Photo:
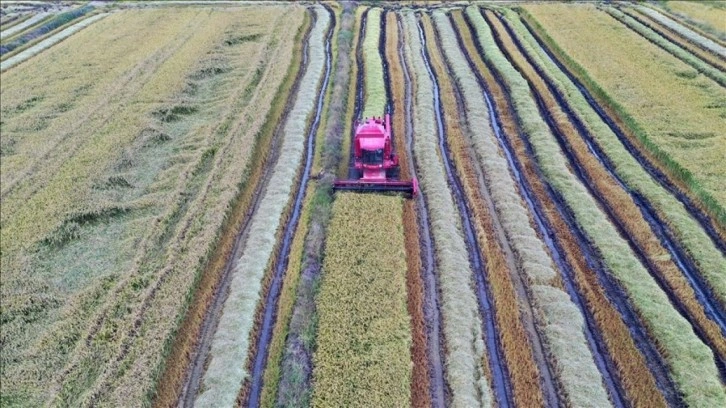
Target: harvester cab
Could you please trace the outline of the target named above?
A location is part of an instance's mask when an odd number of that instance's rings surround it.
[[[399,181],[399,165],[398,156],[393,153],[393,149],[390,131],[390,115],[386,114],[384,119],[379,117],[369,118],[360,123],[355,123],[356,129],[353,148],[353,165],[350,173],[351,179],[334,181],[334,190],[365,192],[400,192],[414,196],[418,191],[418,184],[416,179],[409,181]]]

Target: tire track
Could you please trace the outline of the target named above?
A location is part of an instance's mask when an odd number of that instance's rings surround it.
[[[508,371],[498,339],[498,329],[493,315],[495,311],[485,278],[486,274],[484,264],[479,251],[479,247],[471,218],[473,218],[466,204],[461,183],[451,164],[452,160],[446,144],[446,136],[438,80],[432,70],[426,47],[426,40],[419,20],[417,26],[422,46],[422,57],[432,84],[434,99],[435,113],[439,142],[439,147],[449,186],[462,223],[464,237],[470,257],[470,261],[476,283],[476,292],[483,321],[483,327],[492,375],[491,379],[495,397],[500,407],[508,407],[513,406],[514,400],[511,392],[512,388]]]

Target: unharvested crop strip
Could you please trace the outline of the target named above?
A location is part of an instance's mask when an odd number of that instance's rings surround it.
[[[466,194],[482,253],[482,258],[486,260],[486,282],[490,286],[494,301],[495,317],[499,331],[499,339],[512,379],[512,394],[515,404],[522,406],[541,406],[545,404],[545,394],[549,406],[557,405],[557,391],[543,351],[539,334],[534,326],[534,316],[524,288],[520,280],[516,290],[513,280],[519,277],[512,250],[505,236],[498,236],[495,227],[501,231],[502,225],[496,214],[490,192],[499,188],[494,186],[486,186],[478,180],[482,171],[475,168],[477,161],[473,152],[469,152],[462,128],[456,117],[473,102],[460,95],[467,84],[458,83],[456,88],[448,81],[442,80],[439,84],[442,90],[444,116],[453,120],[446,120],[447,141],[452,153],[458,175]],[[458,48],[453,31],[444,13],[437,10],[434,14],[437,35],[434,35],[428,17],[423,20],[428,38],[437,38],[437,49],[430,40],[429,53],[434,70],[439,78],[449,77],[452,71],[459,72],[460,64],[465,62],[462,54],[453,54]],[[485,176],[488,181],[499,178],[487,172],[492,169],[488,166]],[[444,51],[449,68],[445,68],[440,50]],[[487,123],[478,123],[476,132]],[[508,173],[506,164],[501,169]],[[533,354],[536,349],[536,362]],[[480,108],[484,107],[482,99]],[[526,330],[523,321],[528,325]]]
[[[650,175],[629,152],[626,145],[603,120],[588,102],[587,96],[545,52],[518,19],[511,17],[511,21],[524,41],[516,41],[530,51],[524,54],[539,61],[539,65],[546,68],[549,85],[562,101],[565,95],[569,96],[571,111],[580,127],[588,130],[582,132],[591,151],[609,170],[611,175],[632,189],[632,196],[641,206],[651,226],[659,236],[663,245],[673,253],[675,261],[688,271],[687,277],[697,291],[700,298],[707,296],[715,300],[715,304],[707,307],[715,311],[709,313],[715,320],[724,315],[723,308],[726,303],[726,283],[718,271],[726,269],[726,262],[719,246],[714,246],[709,236],[681,205],[675,196]],[[691,259],[696,265],[691,266]]]
[[[722,254],[726,254],[726,214],[710,193],[706,192],[695,180],[692,174],[676,162],[645,134],[643,130],[625,110],[622,106],[608,96],[605,92],[578,63],[573,60],[546,32],[527,10],[519,9],[523,25],[549,59],[558,67],[577,88],[590,106],[617,137],[629,153],[652,178],[679,201],[688,212],[701,226]]]
[[[416,134],[414,148],[423,193],[426,197],[431,218],[431,228],[435,241],[441,288],[443,327],[446,343],[447,378],[451,389],[450,404],[461,406],[489,406],[493,403],[491,391],[481,363],[486,353],[477,299],[471,282],[472,274],[468,259],[468,252],[461,230],[460,217],[455,217],[455,222],[451,223],[451,214],[455,214],[457,210],[446,181],[446,172],[441,163],[435,136],[437,128],[433,117],[436,113],[434,105],[434,77],[425,61],[422,33],[418,29],[416,18],[412,10],[404,13],[406,32],[406,60],[410,61],[415,85],[414,125]],[[439,135],[439,141],[443,142],[443,135]]]
[[[407,270],[406,284],[408,295],[408,310],[411,321],[411,332],[412,336],[411,357],[414,363],[411,384],[411,407],[422,408],[431,406],[442,407],[444,402],[443,394],[444,386],[441,360],[433,362],[427,352],[427,342],[430,338],[427,332],[427,324],[438,327],[438,308],[433,304],[434,316],[430,321],[424,318],[425,299],[423,274],[432,272],[432,265],[428,264],[430,245],[421,244],[419,240],[426,240],[430,243],[430,237],[420,237],[425,229],[419,227],[416,214],[418,208],[423,219],[428,217],[417,204],[422,204],[422,200],[418,198],[414,200],[406,200],[403,204],[403,220],[406,250]],[[406,180],[411,179],[413,166],[406,143],[412,129],[406,124],[408,118],[406,106],[410,101],[410,86],[402,59],[403,34],[397,12],[387,11],[382,22],[385,26],[384,60],[385,66],[384,75],[388,79],[390,112],[392,116],[392,134],[394,146],[401,165],[400,177]],[[432,381],[430,375],[438,377]],[[432,389],[433,384],[438,384]]]
[[[508,84],[515,108],[525,130],[544,175],[570,206],[576,218],[588,236],[598,247],[605,263],[628,290],[639,308],[640,313],[649,324],[652,334],[665,350],[676,380],[688,403],[699,405],[708,405],[726,403],[726,397],[721,389],[718,371],[715,364],[709,364],[710,351],[695,335],[690,329],[688,322],[671,307],[666,295],[642,266],[612,225],[608,223],[594,201],[569,171],[562,160],[560,151],[542,118],[538,116],[535,101],[530,99],[528,86],[524,80],[509,63],[495,44],[488,26],[476,9],[470,6],[468,13],[476,25],[477,35],[489,59]],[[693,373],[697,362],[699,375]]]
[[[379,51],[381,34],[382,8],[371,8],[366,14],[366,19],[362,53],[365,75],[365,97],[364,108],[362,114],[363,118],[372,117],[378,117],[383,115],[387,102],[382,60]]]
[[[547,228],[540,234],[545,237],[552,236],[553,253],[562,252],[567,262],[562,265],[561,272],[571,274],[580,291],[585,297],[590,312],[585,315],[594,335],[601,333],[607,349],[625,384],[626,390],[630,390],[631,401],[645,403],[649,406],[666,406],[650,372],[648,365],[659,375],[658,384],[665,395],[675,396],[674,388],[656,348],[648,341],[646,332],[620,292],[610,281],[609,274],[604,273],[595,253],[561,201],[548,186],[543,183],[543,178],[532,160],[531,149],[527,146],[514,116],[513,106],[506,96],[499,79],[485,66],[481,58],[469,59],[480,85],[493,99],[495,122],[501,124],[501,131],[495,133],[520,186],[523,195],[536,215],[538,206],[543,208],[542,226]],[[472,41],[471,28],[460,12],[456,12],[451,14],[456,27],[466,34],[459,37],[468,56],[484,55]],[[647,364],[641,353],[647,356]]]
[[[210,363],[203,380],[204,391],[196,398],[195,405],[232,405],[242,384],[248,374],[242,368],[248,350],[249,334],[252,329],[254,314],[262,283],[262,276],[275,242],[276,231],[281,221],[280,216],[288,200],[298,167],[295,163],[300,163],[304,142],[304,131],[307,119],[311,111],[308,101],[316,94],[319,80],[323,73],[324,57],[324,37],[330,19],[327,12],[318,8],[319,15],[310,37],[310,55],[308,67],[303,77],[295,105],[291,111],[284,129],[285,137],[282,143],[281,154],[261,202],[258,212],[254,215],[250,229],[250,237],[233,274],[229,295],[220,319],[219,327],[210,349]]]
[[[573,170],[592,196],[600,203],[612,222],[626,239],[637,255],[682,314],[692,323],[697,333],[715,351],[720,367],[726,351],[726,341],[720,330],[724,321],[723,314],[695,280],[688,281],[683,275],[693,278],[696,270],[679,251],[673,249],[676,245],[662,230],[661,222],[640,197],[628,195],[625,186],[603,162],[596,159],[602,155],[591,155],[584,140],[591,140],[591,136],[585,127],[573,114],[571,108],[562,95],[557,93],[551,84],[545,83],[545,73],[532,65],[505,30],[500,21],[492,19],[493,13],[487,11],[487,20],[494,30],[494,38],[510,61],[529,82],[543,118],[545,118]]]

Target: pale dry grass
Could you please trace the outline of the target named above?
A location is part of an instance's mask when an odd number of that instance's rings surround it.
[[[302,156],[308,120],[315,104],[310,103],[316,96],[325,61],[324,39],[330,20],[329,14],[321,7],[316,7],[318,18],[311,32],[307,70],[301,80],[295,104],[289,114],[283,130],[283,139],[279,157],[257,212],[253,216],[246,245],[233,271],[229,294],[220,317],[219,325],[211,344],[209,364],[202,381],[202,388],[194,403],[198,406],[228,406],[234,404],[242,383],[248,375],[245,364],[256,307],[259,300],[263,275],[275,244],[276,233],[281,221],[281,216],[289,198]]]
[[[717,1],[667,1],[664,5],[666,8],[682,16],[684,16],[706,29],[708,29],[718,35],[722,41],[726,40],[726,9],[722,3]]]
[[[436,255],[442,303],[443,330],[446,341],[446,372],[448,383],[451,388],[451,405],[457,407],[492,406],[492,393],[481,362],[486,354],[485,344],[483,340],[482,325],[474,289],[473,275],[468,260],[468,253],[461,230],[461,224],[446,180],[444,168],[439,155],[433,101],[433,84],[428,75],[422,52],[424,46],[418,32],[416,18],[412,11],[403,12],[405,30],[406,58],[416,83],[414,110],[414,152],[417,158],[419,181],[428,204],[432,232],[436,245]]]
[[[539,112],[525,80],[506,59],[493,40],[491,31],[477,9],[472,7],[467,10],[475,24],[479,39],[484,49],[485,54],[507,83],[522,128],[532,145],[536,158],[545,177],[555,190],[559,192],[573,212],[577,222],[599,251],[605,264],[626,290],[659,346],[663,348],[676,380],[688,403],[694,406],[719,406],[726,403],[726,397],[721,386],[711,350],[696,336],[687,320],[672,307],[668,298],[645,268],[641,264],[592,197],[566,166],[566,161],[562,152]],[[585,401],[574,402],[575,406],[590,405]]]
[[[638,11],[650,17],[669,29],[677,33],[692,42],[710,51],[716,55],[726,56],[726,47],[719,44],[706,37],[705,37],[683,25],[672,19],[656,11],[649,7],[639,6],[634,6]],[[722,18],[720,29],[723,29],[726,24],[726,12],[721,12]]]

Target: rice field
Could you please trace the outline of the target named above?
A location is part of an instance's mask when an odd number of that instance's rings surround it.
[[[0,406],[443,407],[607,407],[726,406],[726,198],[722,181],[726,176],[726,74],[724,8],[719,2],[596,3],[380,2],[116,2],[3,2],[0,6]],[[417,181],[417,194],[340,192],[333,182],[361,173],[355,166],[355,121],[389,114],[391,143],[399,168],[388,177]]]

